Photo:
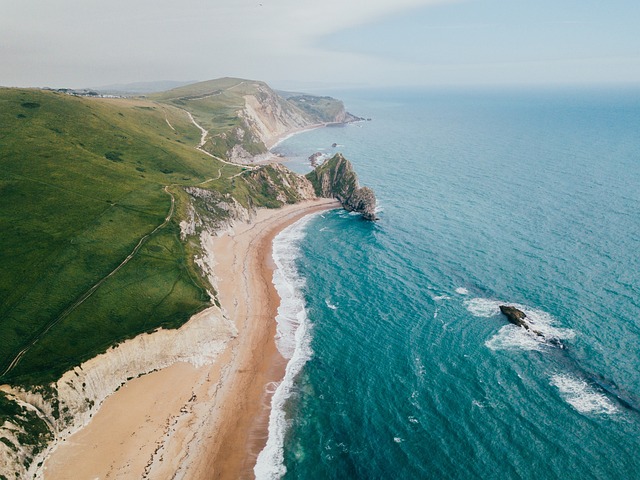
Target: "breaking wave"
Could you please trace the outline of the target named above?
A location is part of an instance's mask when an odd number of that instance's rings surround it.
[[[312,354],[311,343],[310,324],[302,291],[305,281],[297,272],[296,262],[300,254],[299,244],[305,235],[305,229],[308,223],[316,214],[307,216],[282,231],[273,241],[273,257],[276,268],[273,277],[273,282],[281,299],[276,319],[277,323],[276,343],[279,351],[288,361],[284,378],[277,387],[272,397],[269,419],[267,444],[258,456],[254,471],[256,478],[273,480],[281,478],[286,472],[284,461],[284,439],[287,427],[287,421],[284,407],[294,387],[295,379]]]
[[[606,414],[610,415],[618,412],[617,408],[609,399],[605,394],[599,391],[583,380],[567,374],[556,374],[551,377],[550,384],[558,389],[562,398],[576,410],[583,414]]]

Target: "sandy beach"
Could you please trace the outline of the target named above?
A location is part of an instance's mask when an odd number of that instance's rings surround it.
[[[283,377],[285,362],[275,347],[275,320],[279,299],[272,282],[273,264],[271,250],[273,238],[284,228],[306,215],[340,206],[335,200],[321,199],[288,206],[277,210],[260,210],[252,223],[237,225],[231,230],[210,240],[208,247],[215,260],[215,272],[220,303],[227,317],[234,322],[238,332],[213,364],[198,367],[182,362],[130,381],[107,399],[88,425],[60,444],[47,459],[44,465],[45,479],[91,478],[210,479],[253,478],[253,465],[266,440],[269,405],[267,386]]]

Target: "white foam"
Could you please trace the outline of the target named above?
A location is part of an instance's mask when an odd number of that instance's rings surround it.
[[[485,342],[486,346],[493,351],[500,350],[520,350],[541,351],[544,347],[544,341],[538,336],[529,332],[526,329],[510,324],[501,327],[498,333]]]
[[[609,415],[617,413],[618,409],[603,393],[598,391],[583,380],[566,374],[557,374],[552,376],[550,384],[557,387],[563,399],[579,412],[585,414],[605,414]]]
[[[446,295],[442,295],[438,296],[434,296],[433,299],[435,301],[448,300],[452,297],[450,297]]]
[[[325,299],[325,304],[326,302],[327,307],[333,310],[337,310],[338,308],[337,306],[331,303],[330,303],[329,299]]]
[[[257,479],[278,479],[285,475],[286,469],[284,462],[284,439],[287,427],[287,422],[284,406],[294,387],[294,380],[312,355],[310,329],[310,325],[301,288],[306,284],[297,272],[296,261],[300,253],[299,244],[304,237],[307,224],[314,215],[308,215],[282,231],[273,241],[273,257],[276,269],[272,280],[281,299],[276,319],[277,323],[276,343],[279,351],[289,361],[286,367],[284,378],[276,388],[271,401],[267,443],[259,455],[253,471]]]
[[[499,306],[505,303],[503,302],[482,298],[474,298],[463,302],[468,311],[473,315],[477,317],[484,317],[486,318],[498,315],[500,314]]]
[[[484,408],[486,408],[485,404],[479,401],[474,399],[472,402],[472,406],[483,409]]]
[[[455,292],[461,295],[468,295],[469,293],[469,292],[466,288],[462,287],[460,287],[455,289]]]

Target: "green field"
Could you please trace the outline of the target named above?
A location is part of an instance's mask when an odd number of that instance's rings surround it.
[[[218,184],[241,169],[221,163],[193,149],[201,134],[182,110],[147,101],[119,99],[89,99],[35,90],[1,89],[0,94],[0,224],[3,267],[0,271],[0,309],[1,313],[0,372],[5,372],[22,349],[29,349],[15,366],[0,377],[0,381],[26,385],[46,383],[57,379],[65,370],[125,339],[162,326],[175,327],[210,303],[205,284],[194,267],[192,257],[179,238],[180,196],[170,221],[148,238],[130,262],[115,273],[78,306],[73,307],[93,287],[122,263],[142,239],[163,223],[171,208],[171,196],[165,185],[178,194],[180,185],[193,185],[219,176]]]

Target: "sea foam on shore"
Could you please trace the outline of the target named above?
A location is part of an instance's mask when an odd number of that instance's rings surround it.
[[[277,323],[276,344],[279,351],[288,361],[284,378],[278,385],[272,397],[266,446],[259,455],[254,470],[257,479],[279,479],[287,472],[284,463],[284,441],[287,425],[284,407],[294,387],[295,378],[312,355],[309,317],[307,315],[302,289],[306,282],[299,276],[296,265],[300,252],[299,244],[305,235],[305,229],[309,222],[316,214],[311,214],[304,217],[278,234],[273,241],[273,257],[276,268],[273,277],[273,282],[281,300],[276,319]]]

